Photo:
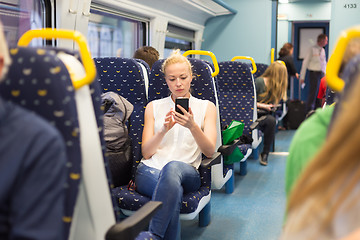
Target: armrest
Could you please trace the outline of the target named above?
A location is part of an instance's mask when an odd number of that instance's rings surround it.
[[[147,203],[132,215],[120,222],[112,226],[107,232],[105,238],[107,240],[131,240],[135,239],[138,234],[147,226],[151,218],[157,210],[161,207],[162,203],[157,201],[151,201]]]
[[[239,139],[235,139],[231,145],[222,145],[218,148],[218,152],[219,152],[224,156],[229,156],[235,149],[239,143],[241,143]]]
[[[206,167],[205,168],[216,164],[220,164],[221,162],[221,153],[219,152],[215,152],[213,156],[211,157],[213,158],[206,158],[202,160],[201,165],[202,167]]]
[[[256,122],[253,122],[250,126],[250,130],[253,130],[258,127],[259,123],[264,120],[266,119],[267,115],[264,115],[259,118],[254,121]]]

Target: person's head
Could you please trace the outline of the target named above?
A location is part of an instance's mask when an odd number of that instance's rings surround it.
[[[190,90],[191,82],[193,77],[192,72],[192,67],[188,59],[181,54],[179,49],[177,49],[166,59],[162,65],[162,71],[164,75],[166,82],[172,94],[172,98],[175,99],[179,97],[190,97]]]
[[[325,47],[328,43],[328,38],[326,34],[320,34],[319,36],[318,34],[317,40],[317,44],[321,47]]]
[[[263,102],[266,103],[273,103],[278,104],[281,99],[286,99],[287,81],[288,76],[287,71],[285,64],[281,61],[274,61],[265,71],[261,77],[265,78],[267,79],[266,88],[266,92],[260,95],[264,98]]]
[[[8,47],[7,44],[3,31],[3,27],[1,21],[0,23],[0,82],[2,81],[6,74],[11,63],[11,59],[9,53]]]
[[[291,193],[288,206],[288,210],[289,214],[297,209],[306,203],[308,207],[303,214],[303,219],[298,219],[296,223],[290,226],[292,232],[302,231],[311,223],[310,218],[314,216],[319,216],[317,220],[323,228],[329,227],[341,205],[346,210],[350,210],[355,201],[347,201],[350,194],[360,182],[360,149],[358,145],[360,138],[360,111],[359,107],[360,99],[360,94],[357,93],[360,88],[360,73],[357,78],[342,104],[342,107],[324,144],[320,150],[310,162],[301,175]]]
[[[285,43],[282,48],[281,48],[279,52],[279,56],[281,57],[289,55],[292,55],[293,51],[293,44],[289,43]]]
[[[144,46],[139,48],[134,52],[133,58],[141,59],[145,61],[149,66],[151,69],[152,67],[152,65],[159,59],[159,55],[158,51],[154,48],[150,46]]]

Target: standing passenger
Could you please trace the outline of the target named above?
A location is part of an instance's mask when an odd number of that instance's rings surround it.
[[[294,77],[299,78],[299,74],[298,74],[294,65],[293,54],[293,45],[290,43],[285,43],[279,52],[279,59],[277,60],[280,60],[284,62],[286,66],[288,75],[288,92],[289,93],[291,89],[290,90],[291,86],[293,88],[291,85],[291,77]]]
[[[201,153],[208,157],[212,156],[215,150],[216,136],[216,112],[215,105],[209,101],[197,99],[190,94],[190,86],[192,79],[192,68],[188,59],[180,54],[179,49],[163,62],[162,68],[166,82],[171,92],[169,97],[153,101],[148,104],[145,111],[145,120],[142,143],[142,150],[143,158],[137,169],[135,180],[138,192],[151,198],[155,201],[160,201],[164,203],[151,220],[148,232],[141,233],[139,238],[151,237],[155,239],[177,239],[180,221],[179,216],[183,193],[195,191],[199,188],[201,183],[198,168],[202,160]],[[189,112],[178,105],[183,114],[174,112],[175,100],[181,97],[189,98]]]
[[[316,96],[320,82],[321,78],[325,75],[326,69],[326,59],[324,47],[328,44],[328,37],[324,34],[320,34],[317,38],[317,44],[311,47],[308,51],[303,61],[301,70],[300,75],[300,83],[304,83],[307,68],[309,71],[309,90],[306,105],[306,111],[308,112],[314,109],[315,102]]]
[[[261,121],[259,124],[259,128],[264,134],[264,144],[263,151],[260,156],[260,164],[266,166],[268,163],[268,155],[272,144],[274,140],[276,120],[271,114],[280,100],[286,98],[287,80],[287,70],[284,64],[280,61],[276,61],[271,64],[261,76],[255,80],[256,93],[257,97],[258,118],[262,116],[266,116],[265,120]]]

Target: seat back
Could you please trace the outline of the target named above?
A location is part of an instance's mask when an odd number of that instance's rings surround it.
[[[77,109],[75,101],[75,92],[69,75],[65,66],[56,55],[56,51],[48,51],[38,48],[20,48],[10,49],[13,64],[11,66],[7,77],[0,89],[1,95],[5,98],[24,107],[36,113],[46,119],[59,130],[65,140],[66,146],[66,151],[68,160],[67,165],[68,168],[67,181],[65,188],[66,194],[65,211],[63,219],[65,226],[65,237],[69,232],[75,204],[77,198],[79,185],[81,178],[81,167],[82,157],[80,147],[80,138],[79,125],[77,115]]]
[[[132,141],[132,155],[133,157],[132,178],[134,178],[136,168],[142,157],[141,152],[142,133],[144,122],[144,113],[147,102],[144,79],[146,75],[142,70],[141,64],[134,59],[124,58],[94,58],[98,74],[98,80],[101,86],[102,92],[112,91],[117,93],[127,99],[134,107],[133,112],[129,120],[129,135]]]
[[[59,129],[63,136],[67,146],[68,164],[69,172],[66,187],[66,198],[64,219],[66,239],[98,239],[103,237],[110,226],[115,223],[114,215],[104,164],[94,106],[89,86],[85,85],[75,91],[69,72],[74,76],[81,74],[83,69],[81,63],[71,56],[57,49],[47,49],[20,48],[11,51],[15,58],[13,67],[24,70],[14,73],[14,82],[8,85],[9,89],[1,88],[16,99],[21,105],[34,111],[48,120]]]
[[[251,73],[251,70],[248,64],[236,61],[226,61],[219,63],[221,69],[217,78],[218,96],[219,96],[221,121],[223,126],[228,125],[233,120],[237,120],[242,122],[245,124],[243,133],[253,137],[253,146],[254,148],[254,143],[258,145],[257,130],[251,131],[250,126],[257,118],[256,97],[256,92],[253,77]]]
[[[255,79],[261,76],[265,71],[268,67],[269,66],[268,64],[260,63],[256,63],[257,71],[253,74],[253,78]],[[251,68],[251,65],[250,66]]]

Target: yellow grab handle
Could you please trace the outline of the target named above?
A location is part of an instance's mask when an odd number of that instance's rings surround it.
[[[286,68],[286,66],[285,62],[281,60],[278,60],[276,61],[280,63],[284,65],[282,66],[285,66]]]
[[[360,37],[360,26],[356,26],[358,27],[351,28],[341,33],[336,45],[334,51],[330,57],[326,68],[326,80],[328,84],[333,90],[337,91],[341,91],[344,87],[345,83],[344,82],[338,75],[342,62],[346,48],[348,44],[351,39],[356,37]]]
[[[253,58],[248,56],[236,56],[232,58],[231,61],[234,61],[239,59],[243,59],[250,60],[252,64],[252,68],[253,68],[251,72],[253,74],[257,71],[257,67]]]
[[[209,51],[199,50],[189,50],[184,53],[183,52],[183,56],[194,55],[205,55],[210,56],[213,62],[215,70],[212,74],[212,77],[215,77],[219,72],[219,66],[216,57],[213,53]]]
[[[25,33],[21,37],[18,42],[18,46],[26,47],[30,43],[32,39],[37,38],[51,39],[56,38],[62,38],[74,40],[78,43],[80,50],[80,54],[83,65],[86,73],[85,77],[78,79],[72,79],[73,85],[76,90],[87,84],[89,84],[95,79],[96,73],[96,68],[94,62],[91,57],[91,55],[88,49],[86,38],[78,31],[64,30],[47,28],[43,29],[30,30]]]
[[[275,53],[275,48],[271,48],[271,63],[275,62],[274,61]]]

